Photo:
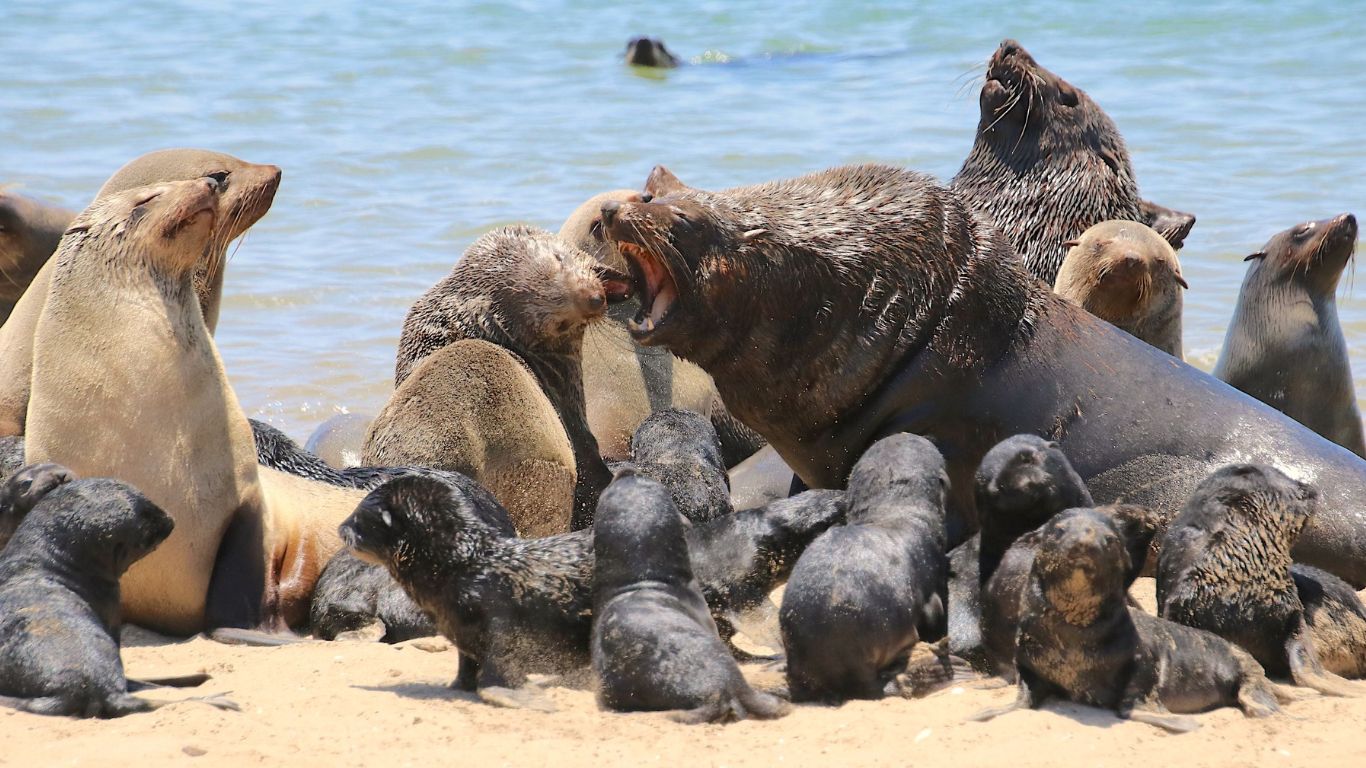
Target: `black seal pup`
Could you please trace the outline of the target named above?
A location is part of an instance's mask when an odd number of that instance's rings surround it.
[[[780,611],[780,626],[787,657],[787,680],[793,701],[841,701],[853,698],[880,699],[906,666],[927,614],[941,613],[947,568],[945,555],[944,506],[948,483],[943,457],[926,438],[899,433],[876,442],[853,467],[846,493],[847,523],[832,527],[815,540],[800,557],[787,584]]]
[[[634,434],[631,446],[632,465],[638,474],[654,479],[669,489],[676,509],[691,523],[701,523],[733,513],[729,481],[716,431],[710,420],[695,412],[670,408],[656,411],[643,421]]]
[[[632,266],[643,309],[630,333],[638,342],[667,348],[707,370],[731,412],[763,435],[809,488],[842,488],[854,461],[875,439],[900,430],[933,437],[946,458],[950,477],[949,542],[955,546],[976,530],[972,477],[982,456],[1005,436],[1030,432],[1058,442],[1098,503],[1142,504],[1169,520],[1212,469],[1235,460],[1296,466],[1315,478],[1322,494],[1320,512],[1295,547],[1297,559],[1336,574],[1356,587],[1366,586],[1366,462],[1252,398],[1101,321],[1032,279],[998,231],[967,208],[956,194],[919,173],[885,166],[863,165],[837,168],[797,178],[715,192],[685,188],[642,202],[604,203],[604,230]]]
[[[522,688],[531,673],[561,674],[588,667],[591,620],[592,536],[566,534],[530,540],[505,537],[484,521],[465,490],[429,477],[409,476],[392,480],[371,491],[338,530],[344,542],[363,560],[384,565],[417,605],[434,618],[437,628],[459,649],[459,669],[452,688],[476,692],[489,703],[543,707]]]
[[[4,549],[20,523],[37,502],[53,489],[75,479],[74,473],[64,466],[53,463],[41,463],[25,466],[8,478],[0,488],[0,550]]]
[[[681,516],[672,503],[670,492],[657,482],[624,469],[601,496],[593,529],[594,552],[592,666],[598,681],[598,700],[601,707],[622,711],[682,710],[673,719],[690,723],[736,721],[751,715],[765,720],[785,715],[791,706],[769,694],[754,691],[745,680],[719,636],[692,570]]]
[[[170,535],[175,523],[166,513],[128,485],[109,478],[68,481],[43,496],[21,523],[0,557],[0,704],[39,714],[91,717],[114,717],[153,709],[164,703],[131,697],[121,661],[119,636],[121,624],[119,578],[132,563],[149,553]],[[237,706],[221,698],[205,698],[207,702],[228,710]]]
[[[1067,250],[1063,243],[1080,237],[1088,227],[1110,219],[1136,220],[1156,230],[1177,249],[1195,223],[1195,217],[1141,200],[1127,148],[1115,123],[1085,92],[1038,64],[1017,41],[1005,39],[990,59],[980,97],[980,117],[972,149],[951,185],[1001,228],[1032,274],[1052,287]]]
[[[1160,614],[1167,619],[1210,631],[1246,649],[1272,676],[1289,677],[1296,683],[1332,695],[1366,695],[1365,690],[1324,669],[1318,653],[1316,634],[1307,622],[1305,609],[1292,574],[1291,549],[1297,536],[1314,514],[1317,494],[1312,486],[1292,479],[1274,468],[1250,464],[1236,464],[1219,469],[1197,488],[1184,509],[1170,524],[1160,543],[1157,576],[1157,598]],[[1331,633],[1321,639],[1330,644],[1355,643],[1359,654],[1366,638],[1336,637]]]
[[[628,65],[655,68],[677,68],[681,62],[679,58],[669,51],[662,40],[656,38],[642,37],[636,37],[627,42],[624,59]]]
[[[1353,257],[1359,229],[1354,215],[1346,212],[1334,218],[1303,223],[1274,235],[1258,252],[1246,257],[1250,262],[1214,373],[1216,377],[1268,404],[1330,440],[1364,457],[1366,448],[1346,346],[1334,298],[1342,272]]]
[[[991,581],[999,564],[1016,539],[1044,525],[1057,513],[1072,507],[1092,506],[1091,494],[1057,443],[1026,433],[1005,439],[986,453],[974,475],[974,494],[981,532],[950,553],[949,618],[950,647],[953,652],[996,674],[1013,675],[1014,635],[1014,607],[991,598]]]
[[[1020,693],[1014,705],[982,712],[972,719],[986,720],[1017,709],[1038,707],[1054,696],[1114,711],[1122,718],[1145,722],[1173,732],[1187,732],[1199,727],[1196,720],[1171,713],[1196,713],[1223,706],[1238,706],[1247,716],[1264,716],[1277,712],[1284,694],[1266,679],[1264,671],[1250,655],[1214,634],[1155,617],[1127,606],[1124,582],[1130,566],[1124,542],[1111,520],[1089,509],[1073,509],[1057,515],[1044,529],[1021,602],[1016,657]]]

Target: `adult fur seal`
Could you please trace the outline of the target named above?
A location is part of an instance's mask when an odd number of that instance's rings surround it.
[[[1151,226],[1178,249],[1195,222],[1195,217],[1141,200],[1127,149],[1114,122],[1087,94],[1038,64],[1017,41],[1006,39],[990,59],[980,97],[980,119],[972,149],[951,186],[1001,228],[1032,274],[1052,286],[1065,254],[1064,242],[1080,237],[1089,226],[1111,219],[1135,220]]]
[[[502,347],[529,369],[556,410],[572,446],[577,477],[573,512],[574,528],[590,523],[597,496],[611,479],[586,420],[582,368],[582,346],[585,326],[605,313],[608,301],[625,297],[629,293],[625,275],[619,275],[548,232],[529,226],[510,226],[487,233],[472,244],[450,273],[414,303],[405,319],[396,362],[395,383],[398,388],[421,361],[436,350],[462,340],[480,340]],[[522,423],[525,414],[507,413],[503,430]],[[382,413],[367,440],[367,463],[373,463],[369,449],[384,418]]]
[[[1356,587],[1366,583],[1366,462],[1262,404],[1099,320],[1032,280],[999,234],[946,189],[921,174],[883,166],[852,166],[779,182],[718,192],[683,189],[643,203],[605,204],[604,229],[630,261],[644,309],[631,334],[639,342],[668,348],[707,369],[732,412],[764,435],[810,488],[840,487],[861,451],[881,436],[901,431],[934,436],[948,463],[951,486],[950,544],[957,544],[976,528],[971,477],[986,450],[1011,434],[1033,433],[1058,442],[1098,504],[1122,501],[1148,507],[1168,519],[1213,468],[1232,461],[1258,460],[1280,466],[1321,487],[1321,510],[1297,544],[1296,558],[1341,576]]]
[[[53,489],[76,478],[67,467],[53,463],[39,463],[23,467],[0,486],[0,550],[4,549],[20,523],[37,502]]]
[[[1359,230],[1354,216],[1347,212],[1332,219],[1306,222],[1274,235],[1259,251],[1246,258],[1249,264],[1214,376],[1268,404],[1325,437],[1361,456],[1366,456],[1366,445],[1343,333],[1338,318],[1335,294],[1341,275],[1353,255]]]
[[[915,435],[891,435],[872,445],[854,467],[846,494],[847,522],[824,532],[803,552],[786,586],[780,611],[780,625],[787,656],[787,680],[793,701],[841,701],[852,698],[880,699],[906,667],[926,614],[941,613],[947,567],[944,551],[944,505],[949,481],[942,457],[930,442]]]
[[[1266,680],[1264,671],[1249,654],[1211,633],[1156,618],[1126,605],[1124,581],[1130,566],[1124,543],[1111,521],[1091,510],[1073,509],[1059,515],[1044,529],[1021,603],[1016,658],[1019,675],[1019,696],[1014,705],[981,713],[972,719],[985,720],[1016,709],[1036,708],[1050,698],[1059,697],[1116,711],[1121,718],[1145,722],[1173,732],[1186,732],[1199,728],[1195,719],[1170,714],[1200,712],[1223,706],[1239,706],[1247,716],[1265,716],[1277,712],[1283,692]]]
[[[682,518],[671,501],[671,493],[659,483],[626,471],[618,475],[601,497],[594,526],[594,548],[592,666],[598,680],[598,701],[602,707],[622,711],[684,710],[674,716],[680,722],[729,722],[751,716],[763,719],[779,717],[790,711],[787,703],[768,694],[755,691],[748,685],[720,638],[692,571]]]
[[[639,303],[634,298],[610,305],[606,322],[594,323],[585,331],[583,349],[583,377],[587,422],[597,440],[601,454],[609,461],[628,459],[632,436],[642,421],[654,410],[672,407],[694,411],[709,416],[720,437],[723,457],[729,468],[755,453],[764,443],[763,439],[728,413],[708,375],[698,367],[675,357],[666,350],[634,344],[626,329],[626,322],[639,311]],[[557,235],[619,273],[627,269],[625,261],[604,238],[601,209],[604,202],[649,201],[654,193],[629,190],[618,190],[594,196],[578,207],[562,225]],[[646,182],[647,188],[659,189],[682,184],[660,165]]]
[[[675,409],[667,409],[651,414],[637,429],[632,441],[632,465],[637,473],[661,483],[670,491],[675,510],[692,523],[698,523],[733,514],[729,483],[715,430],[706,418],[697,413]]]
[[[131,161],[113,175],[100,190],[96,198],[155,183],[211,177],[222,186],[220,212],[211,235],[194,268],[194,286],[208,331],[212,335],[217,323],[228,243],[241,235],[268,211],[282,175],[277,166],[252,164],[224,154],[196,149],[171,149],[152,152]],[[24,434],[30,390],[35,330],[49,293],[52,265],[50,260],[39,272],[16,305],[10,319],[0,327],[0,435]]]
[[[1335,695],[1366,694],[1366,690],[1346,682],[1322,666],[1316,640],[1335,646],[1331,656],[1355,658],[1366,650],[1366,637],[1343,637],[1337,632],[1317,634],[1309,624],[1292,572],[1291,548],[1297,535],[1312,516],[1317,495],[1312,486],[1292,480],[1273,468],[1237,463],[1218,470],[1197,488],[1184,510],[1172,520],[1160,543],[1157,578],[1157,601],[1162,617],[1213,632],[1246,649],[1273,676],[1290,676],[1297,684]]]
[[[82,476],[116,476],[135,485],[176,520],[176,529],[165,545],[133,566],[121,581],[128,619],[164,632],[190,634],[206,627],[303,624],[315,577],[339,544],[334,527],[363,495],[257,467],[252,431],[229,385],[193,288],[193,273],[224,230],[219,218],[234,212],[221,179],[212,175],[106,195],[77,217],[53,259],[51,284],[34,337],[33,387],[25,449],[28,462],[58,460]],[[69,354],[72,348],[87,350],[83,357]]]
[[[38,714],[113,717],[154,709],[160,703],[130,696],[120,656],[120,577],[131,563],[148,554],[170,534],[174,524],[167,514],[129,486],[109,478],[69,481],[44,496],[22,523],[0,557],[0,703]],[[209,702],[227,709],[237,709],[230,701],[215,699]]]
[[[1131,221],[1105,221],[1088,228],[1080,238],[1064,243],[1070,248],[1057,275],[1053,290],[1098,317],[1179,359],[1184,359],[1182,339],[1183,290],[1189,287],[1182,275],[1179,261],[1171,245],[1149,226]]]
[[[0,189],[0,326],[4,325],[17,302],[54,251],[64,231],[75,215],[74,211],[46,204]]]

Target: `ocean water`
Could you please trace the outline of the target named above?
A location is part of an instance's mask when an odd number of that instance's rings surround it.
[[[1151,0],[1136,7],[1078,2],[815,3],[735,2],[620,4],[582,0],[499,2],[204,1],[5,0],[0,10],[0,181],[43,200],[81,209],[113,170],[144,151],[171,146],[201,146],[285,169],[274,207],[232,254],[217,342],[243,407],[301,439],[333,412],[377,412],[391,391],[394,350],[405,311],[482,231],[522,221],[555,229],[580,201],[607,189],[639,186],[655,163],[664,163],[690,185],[718,187],[755,183],[862,160],[895,163],[950,179],[972,144],[983,64],[1003,37],[1016,37],[1045,65],[1092,95],[1118,123],[1129,146],[1144,196],[1200,217],[1181,255],[1188,282],[1184,337],[1191,362],[1208,370],[1218,354],[1245,267],[1241,259],[1283,228],[1346,211],[1365,214],[1366,55],[1351,7],[1302,0],[1256,5]],[[635,72],[620,61],[628,37],[658,35],[690,65],[665,73]],[[1366,290],[1354,290],[1350,273],[1339,290],[1339,307],[1358,377],[1366,370]]]

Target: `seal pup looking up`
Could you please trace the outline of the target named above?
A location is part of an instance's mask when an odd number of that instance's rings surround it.
[[[439,349],[462,340],[481,340],[503,348],[530,370],[555,409],[572,446],[577,477],[573,513],[573,528],[581,528],[590,523],[597,496],[612,478],[586,422],[582,367],[582,346],[585,326],[604,315],[609,300],[624,299],[629,293],[628,280],[547,231],[520,225],[497,229],[482,236],[471,245],[449,274],[415,302],[405,319],[397,356],[394,384],[399,388],[422,360]],[[505,423],[487,426],[519,432],[525,414],[509,413]],[[367,463],[379,423],[378,418],[367,441]]]
[[[600,707],[622,711],[682,710],[673,719],[688,723],[737,721],[751,715],[766,720],[787,714],[790,705],[768,694],[754,691],[748,684],[720,639],[691,567],[683,520],[671,501],[670,492],[659,483],[625,469],[601,495],[593,530],[594,552],[592,666],[598,681],[598,700]]]
[[[666,409],[652,413],[636,430],[631,446],[632,464],[638,474],[661,483],[669,490],[676,510],[690,523],[700,523],[735,513],[731,503],[729,481],[715,430],[706,418],[694,412],[675,409]]]
[[[1343,333],[1339,322],[1335,294],[1341,275],[1355,252],[1358,228],[1354,215],[1345,213],[1331,219],[1306,222],[1276,234],[1250,260],[1214,376],[1273,407],[1330,440],[1364,457],[1366,445]]]
[[[1170,714],[1200,712],[1223,706],[1237,706],[1251,718],[1277,713],[1284,694],[1266,679],[1264,671],[1250,655],[1214,634],[1157,618],[1127,605],[1124,581],[1130,566],[1124,542],[1112,522],[1092,509],[1070,509],[1058,515],[1044,528],[1021,602],[1016,657],[1020,692],[1014,705],[980,712],[973,720],[987,720],[1017,709],[1037,708],[1050,698],[1057,697],[1116,711],[1120,718],[1143,722],[1180,734],[1200,727],[1194,719]]]
[[[269,210],[282,175],[278,166],[247,163],[226,154],[196,149],[165,149],[142,155],[119,169],[100,189],[95,199],[155,183],[211,177],[221,186],[221,206],[208,244],[202,249],[194,269],[194,287],[209,334],[216,329],[229,243],[244,233]],[[9,320],[0,327],[0,435],[24,434],[30,390],[35,330],[48,296],[53,265],[49,259],[17,303]]]
[[[955,546],[977,529],[971,479],[982,456],[1005,436],[1030,432],[1058,442],[1098,503],[1138,503],[1169,519],[1210,471],[1232,461],[1254,460],[1295,467],[1316,479],[1322,495],[1319,513],[1296,545],[1296,559],[1337,574],[1355,587],[1366,586],[1366,462],[1266,406],[1096,318],[1032,279],[997,231],[931,178],[904,169],[869,165],[838,168],[794,179],[715,192],[684,188],[643,203],[604,204],[604,228],[631,264],[644,308],[631,335],[640,343],[665,347],[707,369],[732,412],[759,431],[810,488],[841,488],[860,453],[879,437],[899,430],[934,436],[948,463],[950,479],[949,542]]]
[[[1314,513],[1317,496],[1314,488],[1270,467],[1240,463],[1219,469],[1198,487],[1181,513],[1172,520],[1160,543],[1157,576],[1157,601],[1162,617],[1213,632],[1247,650],[1273,676],[1289,676],[1295,683],[1331,695],[1362,695],[1366,690],[1322,668],[1316,640],[1338,646],[1354,641],[1333,631],[1317,635],[1309,624],[1292,573],[1291,549],[1296,538]],[[1356,638],[1357,653],[1366,643],[1366,638]],[[1333,655],[1354,655],[1350,649]]]
[[[15,305],[56,248],[64,231],[75,215],[74,211],[46,204],[0,189],[0,326],[4,325]]]
[[[942,456],[926,438],[900,433],[874,443],[853,468],[846,493],[847,523],[830,528],[813,542],[800,557],[785,590],[779,616],[783,642],[787,655],[787,678],[792,700],[837,702],[852,698],[881,699],[906,667],[922,623],[935,623],[927,614],[941,614],[947,566],[944,551],[944,504],[949,483]]]
[[[67,482],[42,497],[21,524],[0,557],[0,704],[39,714],[90,717],[114,717],[151,710],[164,703],[131,697],[120,655],[120,578],[129,565],[153,551],[175,527],[168,515],[128,485],[109,479],[87,479]],[[237,709],[229,700],[203,699],[221,708]]]
[[[362,561],[382,564],[422,610],[433,616],[438,630],[459,648],[459,669],[452,688],[475,692],[492,704],[528,704],[527,697],[511,690],[523,687],[530,673],[564,673],[587,667],[591,617],[592,541],[589,535],[574,533],[537,539],[504,538],[483,520],[469,494],[456,487],[431,478],[412,476],[391,480],[370,493],[340,527],[340,536]]]
[[[39,463],[23,467],[0,486],[0,552],[4,549],[20,523],[36,503],[49,492],[59,486],[75,479],[74,473],[64,466],[53,463]]]
[[[1184,359],[1182,337],[1183,290],[1190,288],[1182,275],[1179,261],[1170,244],[1151,228],[1138,222],[1113,220],[1093,225],[1078,238],[1063,244],[1069,248],[1054,285],[1054,291],[1102,319],[1178,359]]]
[[[1087,94],[1038,64],[1017,41],[1005,39],[989,61],[979,99],[981,115],[972,149],[951,186],[999,226],[1032,274],[1052,286],[1066,253],[1064,242],[1080,237],[1089,226],[1112,219],[1137,220],[1152,227],[1178,249],[1195,222],[1195,217],[1141,200],[1127,149],[1115,123]]]

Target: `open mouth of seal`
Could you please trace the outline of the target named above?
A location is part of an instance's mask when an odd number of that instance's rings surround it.
[[[635,339],[643,339],[656,331],[668,318],[678,297],[677,285],[665,261],[647,248],[634,243],[617,241],[616,245],[626,259],[634,281],[635,293],[640,301],[640,311],[635,318],[628,321],[628,329]]]
[[[595,266],[595,270],[603,285],[605,298],[608,304],[615,304],[628,299],[634,294],[635,286],[631,276],[600,264]]]

